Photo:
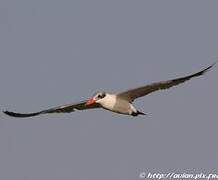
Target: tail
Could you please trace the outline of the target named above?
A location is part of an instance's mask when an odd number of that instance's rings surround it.
[[[133,112],[131,115],[135,117],[135,116],[142,115],[148,115],[144,113],[137,110],[137,112]]]

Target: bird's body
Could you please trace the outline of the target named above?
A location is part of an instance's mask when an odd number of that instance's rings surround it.
[[[121,98],[117,95],[116,94],[112,94],[106,93],[106,94],[105,98],[99,100],[98,103],[101,104],[102,107],[107,110],[122,114],[131,115],[133,113],[137,113],[137,111],[133,106],[131,103],[126,100]]]
[[[78,103],[60,106],[41,111],[34,113],[17,113],[6,111],[4,111],[4,113],[10,116],[17,117],[29,117],[38,115],[42,114],[53,113],[72,112],[76,110],[83,110],[90,109],[101,108],[114,112],[122,114],[135,116],[140,115],[145,115],[145,114],[139,111],[134,107],[132,103],[135,99],[146,95],[159,90],[167,89],[169,88],[185,82],[185,81],[189,80],[194,77],[197,77],[202,75],[214,66],[215,62],[214,64],[199,72],[186,76],[166,81],[163,81],[146,85],[144,86],[128,90],[120,93],[114,94],[103,92],[99,92],[95,94],[92,98],[86,101],[83,101]]]

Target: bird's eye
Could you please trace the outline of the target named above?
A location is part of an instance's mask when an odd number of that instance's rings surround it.
[[[97,97],[101,99],[105,97],[107,95],[104,93],[100,93],[100,95],[99,93]]]
[[[100,94],[96,97],[101,98],[101,94]]]

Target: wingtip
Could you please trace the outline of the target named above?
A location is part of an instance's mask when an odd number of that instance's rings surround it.
[[[2,111],[4,114],[9,115],[12,113],[8,111]]]
[[[216,64],[218,61],[218,60],[214,62],[211,66],[212,68],[215,64],[216,66]]]
[[[216,66],[216,64],[218,61],[218,60],[214,62],[210,67],[211,69],[215,64]]]
[[[3,113],[9,116],[15,117],[15,114],[17,114],[9,111],[2,111]]]
[[[209,66],[205,69],[200,72],[199,71],[199,75],[202,75],[211,70],[211,69],[218,61],[215,62],[211,65]]]
[[[9,111],[3,111],[3,113],[9,116],[13,117],[22,118],[35,116],[40,114],[40,112],[34,113],[25,114],[17,113]]]

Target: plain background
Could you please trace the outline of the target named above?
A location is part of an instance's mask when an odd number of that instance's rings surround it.
[[[179,1],[167,1],[125,0],[107,1],[33,0],[0,0],[0,109],[21,112],[32,112],[67,103],[72,103],[89,98],[96,90],[105,90],[111,92],[117,92],[149,83],[173,78],[196,72],[210,65],[218,59],[218,1],[189,0]],[[76,179],[109,180],[113,179],[128,180],[139,179],[140,172],[179,173],[217,173],[218,161],[217,127],[218,87],[218,65],[204,76],[168,90],[154,93],[135,102],[136,108],[150,115],[135,118],[100,110],[81,111],[69,114],[53,114],[23,119],[12,118],[0,113],[0,180],[65,180]]]

